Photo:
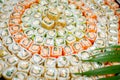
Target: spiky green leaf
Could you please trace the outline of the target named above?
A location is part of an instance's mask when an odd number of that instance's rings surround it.
[[[111,76],[113,77],[103,78],[98,79],[100,80],[120,80],[120,76]]]

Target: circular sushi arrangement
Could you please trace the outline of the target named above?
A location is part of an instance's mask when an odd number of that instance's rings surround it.
[[[82,72],[106,66],[103,64],[82,62],[81,59],[87,59],[93,55],[97,53],[93,51],[96,48],[106,47],[106,46],[118,44],[120,43],[120,11],[119,4],[116,3],[115,0],[0,0],[0,77],[4,76],[3,77],[8,80],[95,80],[104,76],[89,77],[83,76],[79,76],[72,74],[75,73]]]

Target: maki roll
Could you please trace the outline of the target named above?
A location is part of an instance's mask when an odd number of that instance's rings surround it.
[[[34,43],[30,45],[29,51],[33,52],[31,53],[36,53],[40,52],[40,46],[38,44],[34,44]]]
[[[21,18],[22,13],[21,12],[17,12],[16,11],[12,12],[12,14],[10,16],[10,18]]]
[[[48,46],[41,46],[40,54],[44,57],[46,57],[50,56],[51,50],[52,49]]]
[[[104,39],[97,39],[95,42],[96,48],[103,47],[105,47],[105,43]]]
[[[59,37],[55,38],[55,45],[58,46],[64,46],[65,44],[65,39],[62,37]]]
[[[8,80],[11,80],[13,76],[16,72],[17,71],[16,67],[10,67],[6,69],[5,70],[2,75],[3,75],[4,78]]]
[[[72,73],[79,73],[80,71],[79,66],[70,66],[69,69],[70,72],[72,77],[79,77],[76,75]]]
[[[75,32],[74,30],[74,34],[73,32],[74,36],[76,36],[76,40],[79,40],[84,37],[84,32],[82,31],[76,30]]]
[[[45,67],[56,67],[56,58],[47,58],[45,61]]]
[[[18,71],[27,72],[29,72],[31,65],[32,65],[31,62],[27,61],[20,61],[18,64]]]
[[[69,58],[65,56],[62,56],[58,58],[57,61],[57,66],[60,67],[68,67],[70,65]]]
[[[95,69],[94,68],[91,64],[92,63],[82,63],[82,68],[83,66],[82,70],[83,72],[91,70]]]
[[[93,43],[95,40],[97,36],[96,33],[92,32],[87,32],[85,36],[89,39],[87,40],[89,40]]]
[[[8,48],[12,53],[16,54],[20,51],[21,47],[17,44],[15,43],[13,43],[9,45]]]
[[[84,38],[80,40],[80,44],[82,45],[83,49],[86,49],[92,45],[92,43],[86,38]]]
[[[18,32],[22,31],[21,28],[21,26],[20,25],[17,25],[9,27],[10,33],[13,34],[17,33]]]
[[[5,58],[5,62],[9,65],[12,66],[17,64],[19,60],[16,56],[12,55],[10,56],[9,56]]]
[[[34,64],[42,64],[43,63],[45,59],[41,56],[38,54],[34,54],[30,60],[30,62],[32,62]]]
[[[12,18],[9,20],[9,26],[19,25],[21,22],[21,20],[20,19]]]
[[[54,21],[49,19],[49,18],[46,17],[42,19],[44,20],[41,21],[41,26],[44,28],[49,30],[54,28],[54,23],[55,25]]]
[[[80,61],[80,59],[78,55],[71,55],[70,57],[71,61],[70,59],[70,64],[74,66],[74,65],[78,65]]]
[[[46,46],[54,46],[54,38],[46,38],[44,44]]]
[[[16,42],[20,42],[25,36],[22,32],[19,32],[15,34],[14,33],[13,37]]]
[[[24,47],[25,48],[29,48],[32,42],[32,40],[27,38],[23,38],[20,43],[20,45]]]
[[[23,5],[19,4],[17,4],[14,8],[15,11],[22,12],[22,14],[25,10],[25,7]]]
[[[7,36],[3,38],[3,43],[7,46],[13,43],[13,41],[12,37],[8,36]]]
[[[47,68],[45,74],[45,79],[48,80],[56,80],[57,76],[57,69],[55,68]]]
[[[44,36],[46,33],[47,32],[44,28],[40,27],[39,29],[38,27],[36,34],[41,35],[39,36]]]
[[[59,16],[59,11],[58,13],[57,9],[51,8],[50,10],[49,8],[47,15],[49,19],[54,20],[58,20]]]
[[[42,36],[36,35],[34,40],[36,44],[37,44],[40,45],[38,44],[43,45],[44,43],[44,36]]]
[[[63,29],[66,25],[67,25],[66,20],[63,16],[60,16],[57,22],[56,23],[57,25],[62,26]]]
[[[53,30],[49,30],[47,33],[47,37],[54,38],[52,37],[56,37],[56,30],[55,29]]]
[[[73,54],[73,50],[71,46],[68,45],[67,47],[67,45],[63,47],[63,55],[69,55]]]
[[[58,75],[57,79],[60,80],[69,80],[70,76],[69,78],[69,69],[67,68],[58,68]]]
[[[8,29],[3,29],[1,30],[0,31],[0,36],[3,37],[10,35],[9,34]]]
[[[16,73],[12,79],[13,80],[25,80],[27,77],[27,73],[21,72],[16,72]]]
[[[65,29],[61,29],[57,31],[58,36],[63,37],[64,37],[65,34],[66,36],[66,32],[67,33]]]
[[[69,33],[66,37],[66,40],[67,44],[70,44],[76,41],[76,39],[74,35],[70,34]]]
[[[30,56],[31,58],[32,54],[30,52],[24,49],[22,49],[18,52],[17,57],[23,60],[29,59]]]
[[[82,45],[77,42],[75,42],[71,44],[72,50],[73,48],[74,53],[78,53],[78,52],[83,50],[83,49]]]
[[[30,75],[37,77],[39,77],[43,74],[44,70],[44,67],[42,66],[36,65],[32,65],[30,71]]]
[[[62,56],[62,47],[54,46],[52,48],[52,53],[49,55],[52,57],[56,57],[56,58],[60,56]]]
[[[24,30],[25,35],[29,37],[29,38],[33,36],[34,35],[34,31],[31,27],[30,29]]]
[[[65,27],[65,30],[70,33],[74,32],[75,30],[75,26],[73,25],[69,25]]]
[[[91,54],[87,51],[84,51],[80,53],[81,59],[88,59],[89,58]]]
[[[29,75],[26,80],[36,80],[36,77]]]

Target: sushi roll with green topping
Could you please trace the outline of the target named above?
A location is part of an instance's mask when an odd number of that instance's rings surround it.
[[[65,29],[61,29],[57,31],[58,36],[63,37],[64,37],[65,34],[66,36],[67,31]]]
[[[85,35],[83,31],[77,30],[76,31],[75,30],[73,34],[77,37],[75,38],[78,40],[84,37],[84,35]]]
[[[25,80],[27,77],[27,73],[21,72],[17,72],[12,79],[13,80]]]
[[[47,37],[54,38],[52,37],[56,37],[56,30],[55,29],[53,30],[49,30],[47,33]]]
[[[13,76],[16,72],[17,71],[16,67],[10,67],[6,69],[5,70],[3,73],[3,77],[8,80],[11,80]]]
[[[43,45],[44,43],[44,36],[42,36],[36,35],[34,40],[36,44],[38,44]]]
[[[62,37],[57,37],[55,40],[55,44],[58,46],[64,46],[65,44],[65,39]]]
[[[73,65],[79,65],[80,59],[78,55],[71,55],[70,58],[71,60],[70,61],[71,65],[75,66]]]
[[[31,62],[27,61],[19,61],[18,65],[17,69],[18,67],[18,71],[27,72],[29,72],[31,65],[32,65]]]
[[[45,36],[45,35],[47,31],[48,30],[43,29],[45,28],[40,27],[39,29],[38,27],[36,34],[40,35],[41,36]]]
[[[66,37],[66,41],[69,45],[70,44],[76,41],[75,35],[74,37],[72,34],[68,34]]]

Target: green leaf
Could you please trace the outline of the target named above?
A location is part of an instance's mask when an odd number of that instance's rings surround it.
[[[94,49],[96,50],[100,50],[111,49],[116,49],[116,48],[120,49],[120,45],[113,45],[113,46],[100,48]]]
[[[73,73],[76,75],[81,75],[92,76],[99,75],[112,74],[120,73],[120,65],[114,65],[112,66],[111,66],[100,68],[94,70],[90,70],[85,72],[79,73]]]
[[[110,54],[104,55],[97,57],[86,60],[81,60],[85,62],[87,62],[85,61],[90,62],[120,62],[120,54],[116,54],[118,53],[114,54]]]
[[[100,80],[120,80],[120,76],[111,76],[113,77],[103,78],[98,79]]]
[[[2,2],[4,1],[0,0],[0,3],[4,3]]]

